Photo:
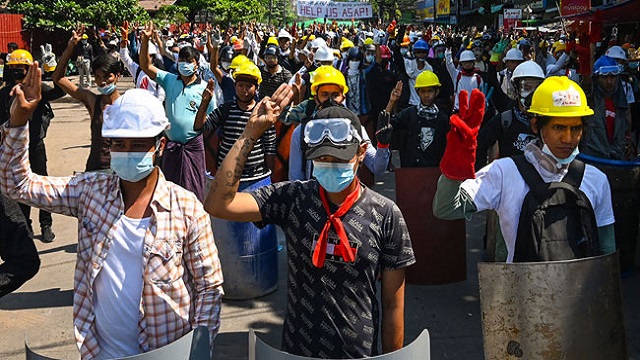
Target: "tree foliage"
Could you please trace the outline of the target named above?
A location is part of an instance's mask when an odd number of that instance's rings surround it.
[[[23,14],[26,26],[51,31],[58,29],[69,30],[74,28],[78,22],[104,28],[111,24],[119,26],[124,20],[135,21],[143,21],[149,18],[145,10],[139,6],[137,0],[9,0],[7,7],[11,12]]]
[[[416,0],[371,0],[372,7],[375,14],[379,17],[386,21],[396,18],[400,18],[404,13],[409,12],[413,12],[416,7]]]
[[[295,18],[294,15],[290,0],[272,0],[271,7],[267,13],[272,24],[276,25],[280,27],[293,22]]]
[[[214,22],[224,26],[232,23],[235,24],[239,22],[254,20],[262,20],[268,11],[269,4],[267,0],[180,0],[173,5],[161,7],[155,18],[161,22],[180,23],[180,19],[183,18],[194,24],[198,19],[203,19],[213,16]]]

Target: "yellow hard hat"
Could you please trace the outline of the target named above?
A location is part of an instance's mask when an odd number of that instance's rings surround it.
[[[230,39],[230,43],[233,43],[237,41],[238,40],[238,36],[233,35]]]
[[[419,88],[436,86],[441,87],[438,76],[433,72],[429,70],[425,70],[419,74],[417,78],[415,83],[414,88],[418,89]]]
[[[272,45],[279,46],[279,43],[276,37],[274,36],[270,36],[267,42],[267,46]]]
[[[236,69],[246,62],[251,62],[251,60],[249,58],[242,54],[240,54],[233,58],[229,67],[231,69]]]
[[[318,68],[314,73],[313,81],[311,87],[311,91],[312,95],[316,96],[316,91],[319,86],[329,84],[334,84],[339,86],[344,94],[348,93],[348,89],[344,75],[339,71],[333,67],[328,65],[323,65]]]
[[[354,43],[348,39],[345,38],[344,37],[340,46],[340,50],[346,50],[354,47]]]
[[[431,39],[432,41],[441,40],[440,36],[438,35],[433,35]]]
[[[10,54],[6,63],[8,65],[29,65],[33,64],[33,58],[31,54],[26,50],[22,49],[18,49],[10,53]]]
[[[46,63],[44,63],[43,66],[43,71],[46,72],[50,72],[55,71],[56,67],[55,65],[50,65]]]
[[[531,106],[527,112],[544,116],[561,117],[579,117],[593,115],[594,111],[588,106],[585,94],[581,87],[576,83],[565,76],[550,76],[543,81],[537,88],[533,94]]]
[[[372,38],[368,38],[364,40],[364,45],[373,45],[374,43],[374,42]]]
[[[551,45],[554,53],[561,51],[565,51],[567,47],[565,42],[560,40]]]
[[[233,72],[233,80],[237,80],[238,77],[242,76],[246,76],[254,78],[259,85],[262,81],[261,70],[253,63],[249,61],[246,61],[239,66],[236,71]]]
[[[87,40],[88,39],[88,35],[87,34],[83,34],[82,37],[83,40]]]

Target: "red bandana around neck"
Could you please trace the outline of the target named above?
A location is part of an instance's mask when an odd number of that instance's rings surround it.
[[[357,183],[356,189],[347,196],[345,200],[335,213],[331,214],[329,205],[326,194],[326,190],[319,185],[319,194],[325,210],[328,216],[328,219],[323,228],[318,238],[313,254],[312,261],[314,265],[319,268],[323,267],[326,255],[329,229],[333,226],[339,238],[339,242],[336,246],[336,253],[340,254],[346,262],[355,262],[355,257],[348,240],[344,227],[340,218],[348,212],[359,197],[360,193],[360,184]]]

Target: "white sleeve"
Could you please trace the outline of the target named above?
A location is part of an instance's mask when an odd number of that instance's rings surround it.
[[[563,53],[559,59],[554,64],[547,67],[547,73],[546,71],[547,76],[552,76],[554,75],[563,68],[568,61],[569,61],[570,57],[567,53]]]
[[[131,76],[135,77],[137,70],[139,67],[139,65],[135,63],[131,57],[130,58],[129,52],[127,48],[120,48],[119,55],[120,53],[120,58],[121,60],[127,68]],[[134,77],[133,82],[134,80],[134,86],[138,85],[136,84],[135,83],[137,79],[135,79]]]
[[[614,223],[615,219],[612,205],[612,201],[610,185],[608,180],[606,176],[602,173],[598,172],[598,180],[596,180],[600,182],[600,189],[596,195],[597,199],[596,203],[594,207],[594,211],[596,219],[596,223],[598,227],[609,225]]]
[[[625,91],[627,100],[629,104],[631,104],[635,103],[635,98],[631,84],[627,82],[625,82]]]
[[[465,190],[473,201],[476,207],[478,212],[489,209],[496,210],[500,204],[501,194],[503,183],[504,175],[501,167],[497,165],[497,162],[493,162],[477,172],[475,179],[467,179],[461,184],[461,188]]]
[[[454,89],[456,85],[457,74],[458,76],[458,71],[454,65],[451,53],[445,53],[446,55],[446,66],[449,73],[454,84]]]

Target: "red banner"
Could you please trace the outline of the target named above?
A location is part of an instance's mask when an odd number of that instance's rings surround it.
[[[560,15],[563,17],[584,12],[585,12],[591,9],[591,0],[561,0],[560,11]]]

